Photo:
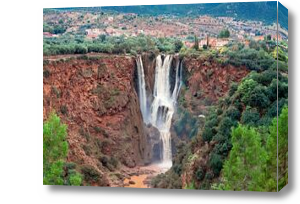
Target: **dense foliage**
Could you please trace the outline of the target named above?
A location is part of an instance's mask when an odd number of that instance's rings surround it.
[[[66,31],[66,27],[62,25],[58,24],[59,25],[51,25],[44,23],[43,26],[43,32],[48,32],[54,34],[61,34],[65,32]]]
[[[209,166],[214,173],[213,177],[218,177],[223,163],[232,147],[231,132],[231,127],[237,127],[239,122],[247,126],[256,127],[260,126],[267,127],[271,124],[273,118],[276,117],[277,111],[276,87],[277,83],[276,77],[277,75],[276,71],[268,70],[261,73],[253,72],[243,79],[243,80],[238,87],[232,87],[232,89],[236,89],[232,95],[220,100],[218,106],[212,110],[206,121],[202,135],[202,140],[209,142],[216,142],[216,144],[212,150],[211,155],[216,158],[215,154],[219,156],[219,160],[220,164],[217,166],[210,162]],[[279,72],[279,79],[278,83],[279,89],[279,114],[281,111],[283,106],[287,103],[288,91],[287,78],[283,76]],[[256,135],[250,131],[249,133],[253,140]],[[249,150],[250,152],[252,147],[249,146]],[[248,141],[254,143],[256,141]],[[260,151],[255,149],[252,151]],[[219,108],[223,111],[218,111]],[[258,136],[261,140],[261,136]]]
[[[56,37],[50,38],[44,38],[43,51],[44,55],[51,55],[74,54],[84,54],[93,52],[98,53],[130,54],[135,55],[138,53],[147,52],[160,53],[158,52],[171,53],[179,52],[183,45],[183,44],[179,39],[173,38],[155,38],[148,36],[142,35],[142,34],[136,37],[112,36],[101,35],[96,39],[87,39],[83,36],[75,36],[66,34],[57,38]]]
[[[76,165],[72,163],[66,163],[66,159],[68,152],[68,144],[66,140],[67,130],[67,126],[61,123],[60,119],[55,113],[51,113],[47,121],[44,122],[43,127],[43,181],[44,185],[77,185],[75,186],[81,185],[82,179],[81,175],[75,169]]]
[[[190,139],[194,137],[197,133],[198,129],[198,122],[196,117],[192,115],[189,111],[182,109],[184,108],[178,107],[178,111],[177,113],[179,117],[174,123],[173,126],[176,133],[182,140],[184,137],[185,136]]]
[[[232,131],[232,144],[233,146],[228,159],[225,163],[224,166],[222,178],[223,182],[212,187],[216,189],[229,190],[266,191],[277,191],[277,118],[274,118],[267,132],[263,129],[240,125]],[[288,183],[288,108],[284,107],[278,119],[278,148],[279,182],[279,189],[283,188]]]
[[[224,29],[226,30],[221,30],[218,36],[220,38],[229,38],[230,37],[230,33],[228,29]]]
[[[230,64],[236,67],[244,66],[250,70],[258,71],[259,72],[270,69],[277,70],[277,50],[276,41],[267,39],[260,41],[256,41],[250,40],[249,46],[245,46],[245,44],[231,42],[225,46],[220,49],[197,48],[199,49],[182,47],[179,53],[182,56],[186,56],[195,57],[204,60],[213,60],[217,62],[222,65]],[[287,43],[281,40],[278,47],[278,67],[279,71],[287,72],[288,62],[288,54]]]
[[[276,63],[277,55],[277,50],[276,41],[266,39],[261,41],[255,42],[257,41],[250,40],[249,47],[242,44],[231,43],[221,50],[217,57],[220,58],[219,61],[224,64],[225,63],[229,63],[235,66],[246,66],[249,70],[261,71],[269,69],[273,69],[273,70],[277,69],[277,61]],[[279,66],[282,71],[287,71],[287,63],[288,59],[287,54],[288,53],[287,49],[283,50],[283,47],[287,47],[285,42],[279,42],[278,50],[279,54]]]

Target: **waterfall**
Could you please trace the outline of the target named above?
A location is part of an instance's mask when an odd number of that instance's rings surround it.
[[[182,83],[182,63],[177,63],[176,66],[176,75],[175,86],[172,94],[172,98],[175,103],[177,99],[179,94]]]
[[[146,89],[145,86],[145,78],[143,65],[142,61],[141,56],[138,56],[136,59],[137,66],[138,78],[138,87],[140,107],[144,123],[148,123],[147,103]]]
[[[145,83],[143,66],[141,56],[137,57],[138,76],[139,86],[139,92],[140,108],[143,115],[143,119],[146,124],[150,123],[152,125],[157,128],[160,134],[160,138],[162,143],[162,150],[161,154],[162,162],[163,167],[170,168],[172,165],[172,157],[171,138],[170,129],[173,115],[176,107],[176,103],[180,89],[181,85],[182,75],[182,65],[178,59],[176,62],[176,74],[174,87],[173,91],[170,90],[171,86],[170,75],[170,71],[173,58],[173,55],[167,55],[162,61],[162,56],[158,55],[156,58],[155,77],[154,87],[153,92],[153,101],[149,106],[147,105]],[[147,107],[150,107],[150,110],[147,110]]]

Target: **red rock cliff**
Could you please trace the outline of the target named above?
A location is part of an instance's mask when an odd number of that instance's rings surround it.
[[[112,157],[119,161],[124,165],[130,167],[143,164],[147,158],[146,139],[144,135],[143,124],[138,102],[138,97],[134,87],[134,71],[136,66],[134,58],[122,56],[104,55],[97,56],[63,57],[44,58],[43,102],[43,116],[45,120],[51,111],[55,111],[68,126],[68,134],[67,138],[70,148],[68,160],[81,165],[87,164],[92,166],[102,173],[106,171],[101,160],[102,156]]]

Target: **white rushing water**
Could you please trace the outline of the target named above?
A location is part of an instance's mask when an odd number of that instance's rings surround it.
[[[143,117],[143,119],[146,124],[150,123],[159,130],[161,142],[162,142],[162,150],[161,155],[162,161],[161,165],[165,168],[170,168],[172,165],[172,157],[171,138],[170,129],[173,115],[176,107],[176,103],[180,89],[181,85],[182,73],[182,66],[178,59],[176,62],[176,74],[174,88],[171,94],[171,87],[170,72],[173,56],[168,54],[163,61],[162,56],[158,55],[156,58],[155,79],[153,93],[154,98],[152,102],[149,106],[147,104],[147,95],[145,85],[145,78],[142,60],[140,55],[137,58],[138,78],[140,107]],[[149,111],[147,107],[150,107]]]
[[[138,56],[136,59],[137,67],[138,77],[139,99],[141,112],[142,112],[143,121],[146,123],[148,123],[148,119],[147,104],[147,98],[145,84],[145,78],[143,65],[142,61],[141,56]]]

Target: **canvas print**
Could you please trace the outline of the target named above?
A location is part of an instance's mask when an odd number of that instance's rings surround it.
[[[117,187],[142,188],[278,192],[288,184],[288,11],[281,3],[273,1],[249,2],[165,5],[116,6],[108,7],[43,8],[43,185],[51,185]]]

